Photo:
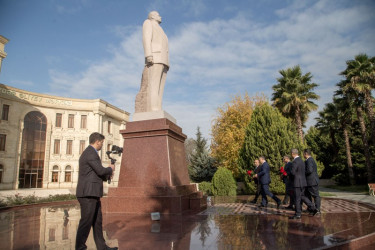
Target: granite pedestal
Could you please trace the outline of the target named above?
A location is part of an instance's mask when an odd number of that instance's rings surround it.
[[[103,211],[109,213],[135,213],[140,214],[144,213],[159,212],[163,214],[180,214],[186,211],[193,210],[198,210],[206,205],[205,198],[197,189],[196,184],[190,184],[186,163],[184,142],[186,137],[182,132],[181,128],[166,118],[131,122],[128,122],[125,130],[120,131],[124,139],[123,151],[121,167],[119,178],[118,187],[108,189],[108,196],[103,199]]]

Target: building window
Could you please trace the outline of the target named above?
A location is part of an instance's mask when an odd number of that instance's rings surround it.
[[[81,115],[81,129],[86,129],[87,127],[87,115]]]
[[[35,111],[31,111],[25,116],[24,121],[24,128],[22,134],[22,140],[20,161],[19,172],[19,188],[43,188],[43,182],[44,162],[45,158],[46,138],[47,120],[45,116],[41,112]]]
[[[80,143],[79,154],[83,154],[82,153],[85,149],[85,140],[80,140]]]
[[[67,140],[67,144],[66,153],[67,155],[71,155],[72,154],[72,150],[73,140]]]
[[[74,115],[73,114],[69,114],[68,119],[68,128],[74,128]]]
[[[55,126],[57,127],[61,127],[62,125],[62,114],[61,113],[57,113],[56,116],[56,121]]]
[[[53,166],[52,177],[52,182],[58,182],[58,168],[59,170],[58,166],[54,165],[56,166]]]
[[[2,183],[3,167],[4,166],[0,164],[0,183]]]
[[[54,141],[54,154],[60,154],[60,140],[56,139]]]
[[[111,134],[111,121],[108,121],[108,134]]]
[[[2,114],[2,120],[6,120],[6,121],[8,120],[9,110],[10,106],[5,104],[3,105]]]
[[[58,172],[52,172],[52,182],[58,182]]]
[[[72,170],[71,166],[67,165],[69,166],[66,166],[65,171],[65,182],[71,182],[71,174]]]
[[[54,228],[50,228],[49,231],[49,239],[50,243],[51,241],[55,241],[55,229]]]
[[[62,235],[62,240],[66,240],[69,239],[69,226],[64,223]]]
[[[4,134],[0,134],[0,151],[5,151],[6,137],[6,135]]]

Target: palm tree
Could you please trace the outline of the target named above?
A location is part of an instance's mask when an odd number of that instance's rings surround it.
[[[333,159],[333,161],[335,161],[338,154],[338,149],[339,149],[335,135],[340,125],[339,126],[338,119],[338,113],[337,106],[333,103],[327,103],[323,111],[318,112],[319,116],[319,117],[315,118],[317,121],[316,127],[319,128],[320,132],[323,134],[328,134],[330,137],[334,152]]]
[[[303,141],[303,129],[304,123],[307,119],[308,113],[319,108],[314,102],[310,101],[319,99],[319,96],[311,91],[319,85],[315,83],[311,83],[312,76],[310,71],[303,76],[299,65],[292,67],[285,70],[280,70],[281,77],[277,79],[278,83],[272,87],[274,91],[272,98],[273,105],[280,110],[283,115],[287,117],[295,120],[297,128],[298,137]]]
[[[356,112],[357,118],[359,122],[360,127],[363,146],[367,172],[368,174],[368,182],[372,181],[374,176],[371,164],[370,150],[367,135],[367,131],[363,114],[363,108],[362,108],[364,101],[364,94],[359,92],[354,88],[350,87],[351,85],[348,80],[342,80],[338,85],[340,88],[340,90],[336,92],[336,95],[343,95],[348,103],[352,103],[353,106]]]
[[[347,80],[345,85],[342,90],[347,91],[351,89],[363,95],[365,100],[366,108],[366,112],[370,121],[371,135],[372,142],[375,143],[375,117],[374,113],[373,102],[371,92],[375,87],[375,57],[370,58],[365,54],[358,54],[354,60],[350,60],[346,62],[347,66],[346,70],[340,73],[345,76]]]
[[[353,185],[355,184],[355,180],[354,176],[352,159],[350,142],[349,137],[348,125],[352,123],[353,110],[350,103],[347,98],[343,97],[338,97],[340,98],[334,98],[334,103],[336,107],[337,113],[338,122],[340,123],[340,126],[344,136],[345,145],[345,149],[347,158],[347,163],[349,176],[350,180],[350,184]]]

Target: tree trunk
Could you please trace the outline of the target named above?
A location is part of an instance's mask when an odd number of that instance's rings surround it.
[[[332,141],[333,148],[334,152],[333,161],[335,161],[337,157],[339,149],[338,144],[337,146],[337,142],[335,138],[335,131],[331,126],[329,129],[331,141]]]
[[[348,131],[346,127],[346,125],[343,126],[343,130],[345,141],[345,146],[347,159],[348,171],[350,180],[350,184],[353,185],[355,184],[355,180],[354,176],[352,160],[351,153],[350,143],[349,140]]]
[[[303,143],[303,135],[302,124],[300,110],[298,106],[296,108],[296,113],[295,118],[297,126],[297,130],[298,136],[301,142]]]
[[[372,97],[371,96],[371,92],[367,91],[366,90],[365,97],[367,113],[370,121],[370,126],[371,132],[370,136],[373,146],[375,143],[375,117],[374,113]]]
[[[362,115],[362,109],[359,105],[356,109],[358,118],[359,120],[361,130],[363,146],[364,146],[364,150],[366,166],[368,174],[368,182],[371,182],[373,179],[373,173],[371,163],[370,153],[366,131],[365,123],[364,119]]]

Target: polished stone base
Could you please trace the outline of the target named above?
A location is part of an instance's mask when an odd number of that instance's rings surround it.
[[[198,248],[190,248],[195,245],[191,243],[191,235],[197,225],[197,221],[186,219],[189,216],[171,215],[163,215],[160,221],[151,221],[149,216],[141,215],[124,215],[108,214],[104,217],[106,222],[105,229],[107,234],[110,239],[116,239],[119,249],[200,249]]]
[[[182,133],[182,129],[166,118],[141,121],[129,122],[125,130],[120,131],[124,139],[122,162],[119,178],[118,187],[108,189],[108,196],[103,199],[103,211],[107,213],[145,213],[158,212],[168,214],[180,214],[190,210],[199,210],[206,206],[206,198],[199,192],[195,184],[190,184],[185,157],[185,150],[184,143],[186,136]]]
[[[107,244],[112,247],[117,246],[121,249],[256,249],[369,249],[375,249],[375,205],[370,205],[359,202],[341,199],[322,198],[321,215],[311,216],[303,211],[301,220],[290,220],[289,217],[295,212],[282,208],[278,209],[272,200],[266,208],[259,209],[256,204],[249,203],[255,196],[239,196],[237,197],[217,197],[211,199],[211,205],[205,210],[199,213],[193,212],[181,215],[161,214],[159,222],[152,220],[151,215],[103,213],[103,234]],[[0,208],[0,249],[74,249],[77,229],[81,214],[80,207],[77,201],[60,203],[19,206],[12,208]],[[88,249],[96,249],[91,229],[87,243]]]
[[[102,198],[102,204],[103,212],[108,213],[121,213],[142,214],[154,212],[159,212],[163,214],[181,214],[192,210],[198,212],[206,207],[206,197],[196,190],[196,185],[184,185],[186,186],[170,187],[133,188],[122,187],[109,189],[108,196]],[[176,191],[180,188],[186,192],[181,193]],[[149,190],[151,190],[157,191],[155,192]]]

